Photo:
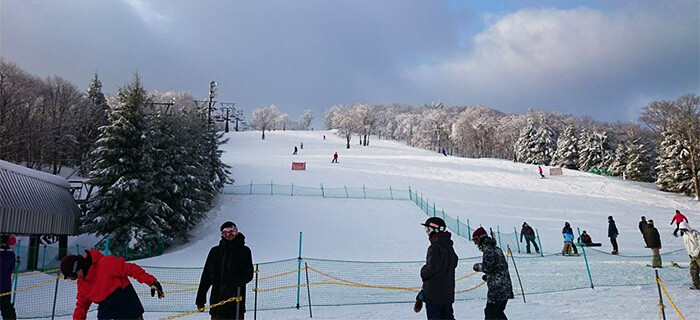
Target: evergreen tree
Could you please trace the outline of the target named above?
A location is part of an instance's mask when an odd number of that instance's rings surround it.
[[[94,159],[89,181],[98,191],[89,204],[89,210],[83,221],[83,226],[87,232],[95,232],[98,236],[109,235],[115,244],[128,246],[130,250],[142,251],[155,242],[157,236],[167,225],[167,217],[172,211],[167,205],[154,196],[154,174],[153,147],[147,135],[143,109],[147,102],[146,93],[136,75],[132,82],[119,90],[118,97],[119,103],[110,110],[109,115],[110,124],[100,128],[100,137],[92,154]]]
[[[557,148],[552,162],[554,165],[571,169],[578,169],[579,153],[578,154],[577,138],[576,138],[573,125],[569,125],[565,130],[563,135],[560,135],[557,144]]]
[[[634,181],[638,181],[645,182],[652,181],[653,175],[653,167],[649,149],[645,144],[640,141],[640,139],[635,139],[629,149],[629,156],[627,165],[625,166],[624,173],[625,178]]]
[[[539,122],[539,126],[536,130],[535,139],[531,149],[532,163],[538,164],[549,165],[551,162],[556,150],[556,134],[543,116]]]
[[[522,129],[518,138],[515,145],[515,161],[523,163],[535,163],[532,151],[535,147],[535,140],[537,135],[537,131],[535,127],[534,121],[530,118],[528,118],[526,127]]]
[[[618,144],[614,154],[614,159],[608,169],[614,176],[622,176],[622,178],[626,180],[628,178],[625,174],[625,169],[628,163],[630,156],[630,150],[629,145],[625,142]]]
[[[692,171],[686,164],[687,162],[683,158],[687,156],[677,139],[669,130],[662,133],[664,138],[659,147],[659,158],[658,163],[655,168],[657,173],[656,184],[660,190],[691,195],[693,194]]]
[[[98,77],[97,73],[95,73],[84,96],[86,100],[81,109],[77,115],[79,119],[77,131],[77,161],[81,173],[87,173],[90,167],[89,159],[88,158],[100,134],[99,128],[109,123],[107,116],[108,107],[105,96],[102,92],[102,84]]]
[[[604,133],[600,133],[596,132],[590,133],[584,130],[581,135],[578,146],[579,150],[579,170],[587,172],[593,167],[600,169],[604,163],[606,155],[604,147],[605,141],[608,136]]]

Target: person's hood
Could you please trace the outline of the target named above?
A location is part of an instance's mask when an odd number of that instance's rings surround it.
[[[496,246],[496,242],[493,238],[489,237],[485,237],[483,238],[482,238],[478,246],[479,250],[483,252],[485,247],[494,247]]]
[[[451,239],[451,233],[447,231],[442,231],[444,232],[431,233],[429,237],[431,244],[433,244],[443,246],[452,247],[454,243]]]

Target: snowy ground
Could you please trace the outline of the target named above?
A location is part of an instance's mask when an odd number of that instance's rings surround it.
[[[328,132],[275,131],[266,133],[266,140],[260,140],[260,132],[228,133],[230,140],[225,146],[224,161],[231,165],[235,184],[266,183],[306,186],[387,188],[416,190],[450,215],[470,219],[471,224],[511,231],[526,221],[539,230],[544,251],[550,253],[561,250],[561,229],[566,221],[592,235],[594,241],[603,243],[602,251],[611,251],[607,236],[607,215],[614,215],[619,231],[620,253],[628,255],[649,255],[637,227],[640,215],[654,220],[662,236],[663,252],[682,249],[682,240],[671,235],[670,219],[674,210],[679,209],[687,215],[692,225],[700,219],[700,204],[690,198],[656,191],[653,184],[629,182],[565,169],[563,175],[539,180],[536,166],[495,159],[469,159],[444,156],[435,152],[405,146],[401,143],[374,139],[368,147],[359,146],[355,137],[350,149],[345,149],[345,140]],[[419,224],[427,217],[411,201],[335,199],[308,197],[221,195],[207,220],[201,224],[191,243],[168,250],[164,255],[139,261],[142,266],[202,267],[209,248],[219,241],[219,224],[226,220],[236,221],[253,253],[254,263],[293,258],[297,256],[299,231],[303,232],[303,257],[368,261],[423,260],[429,242]],[[511,300],[506,311],[512,319],[553,319],[574,317],[585,319],[648,319],[657,317],[657,290],[653,285],[634,285],[622,287],[605,287],[606,277],[598,277],[596,290],[586,289],[530,295],[526,304],[520,299]],[[325,319],[421,319],[426,315],[413,313],[409,303],[386,304],[313,308],[314,317]],[[575,261],[552,257],[518,262],[521,274],[532,275],[532,286],[575,287],[586,286],[585,269],[549,271],[559,263]],[[664,268],[662,277],[668,277],[667,289],[687,319],[700,319],[700,292],[687,290],[690,282],[686,269]],[[622,284],[626,278],[649,278],[652,271],[644,265],[647,258],[628,259],[601,254],[590,256],[594,275],[609,267]],[[483,318],[485,287],[463,297],[470,300],[456,302],[454,306],[456,318]],[[295,319],[308,317],[308,309],[284,309],[258,312],[260,319]],[[479,251],[466,239],[455,237],[455,249],[460,257],[478,257]],[[292,161],[307,162],[307,171],[290,171]],[[150,312],[146,318],[164,317],[175,314]],[[331,164],[332,153],[338,151],[340,164]],[[298,155],[292,155],[293,147],[305,143]],[[675,257],[681,265],[687,265],[682,253]],[[668,319],[677,318],[672,309],[666,308]],[[207,314],[198,314],[191,318],[208,318]],[[419,282],[419,264],[414,275]]]

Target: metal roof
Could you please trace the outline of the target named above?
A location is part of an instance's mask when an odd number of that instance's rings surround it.
[[[69,190],[70,184],[64,178],[10,163],[0,160],[0,233],[25,234],[73,235],[78,233],[78,219],[80,211]]]

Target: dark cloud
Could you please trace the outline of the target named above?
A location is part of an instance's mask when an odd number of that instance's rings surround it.
[[[277,104],[281,110],[296,117],[306,108],[314,108],[318,119],[324,109],[334,104],[358,102],[381,103],[396,102],[420,104],[439,100],[454,104],[485,103],[505,110],[522,111],[529,107],[549,108],[579,114],[599,115],[598,105],[610,111],[604,118],[636,118],[636,105],[654,98],[672,98],[698,88],[698,2],[676,1],[674,6],[638,6],[638,10],[623,5],[605,10],[583,9],[531,9],[490,17],[484,30],[470,30],[470,26],[483,24],[470,20],[483,17],[463,3],[426,1],[205,1],[125,0],[119,1],[3,1],[1,10],[0,51],[3,57],[40,76],[57,74],[85,88],[94,70],[99,73],[107,91],[114,91],[138,71],[149,90],[186,90],[198,97],[204,97],[211,79],[219,82],[219,101],[232,101],[246,109]],[[530,56],[541,52],[543,43],[532,40],[548,35],[546,24],[536,33],[522,34],[523,25],[558,22],[561,46],[556,47],[568,58],[554,55]],[[606,27],[623,29],[609,31],[591,23],[566,24],[568,18],[575,22],[583,15],[600,19]],[[609,37],[583,39],[572,37],[592,33],[613,34]],[[587,41],[617,48],[593,47],[578,53]],[[649,46],[643,44],[642,32],[651,33]]]

